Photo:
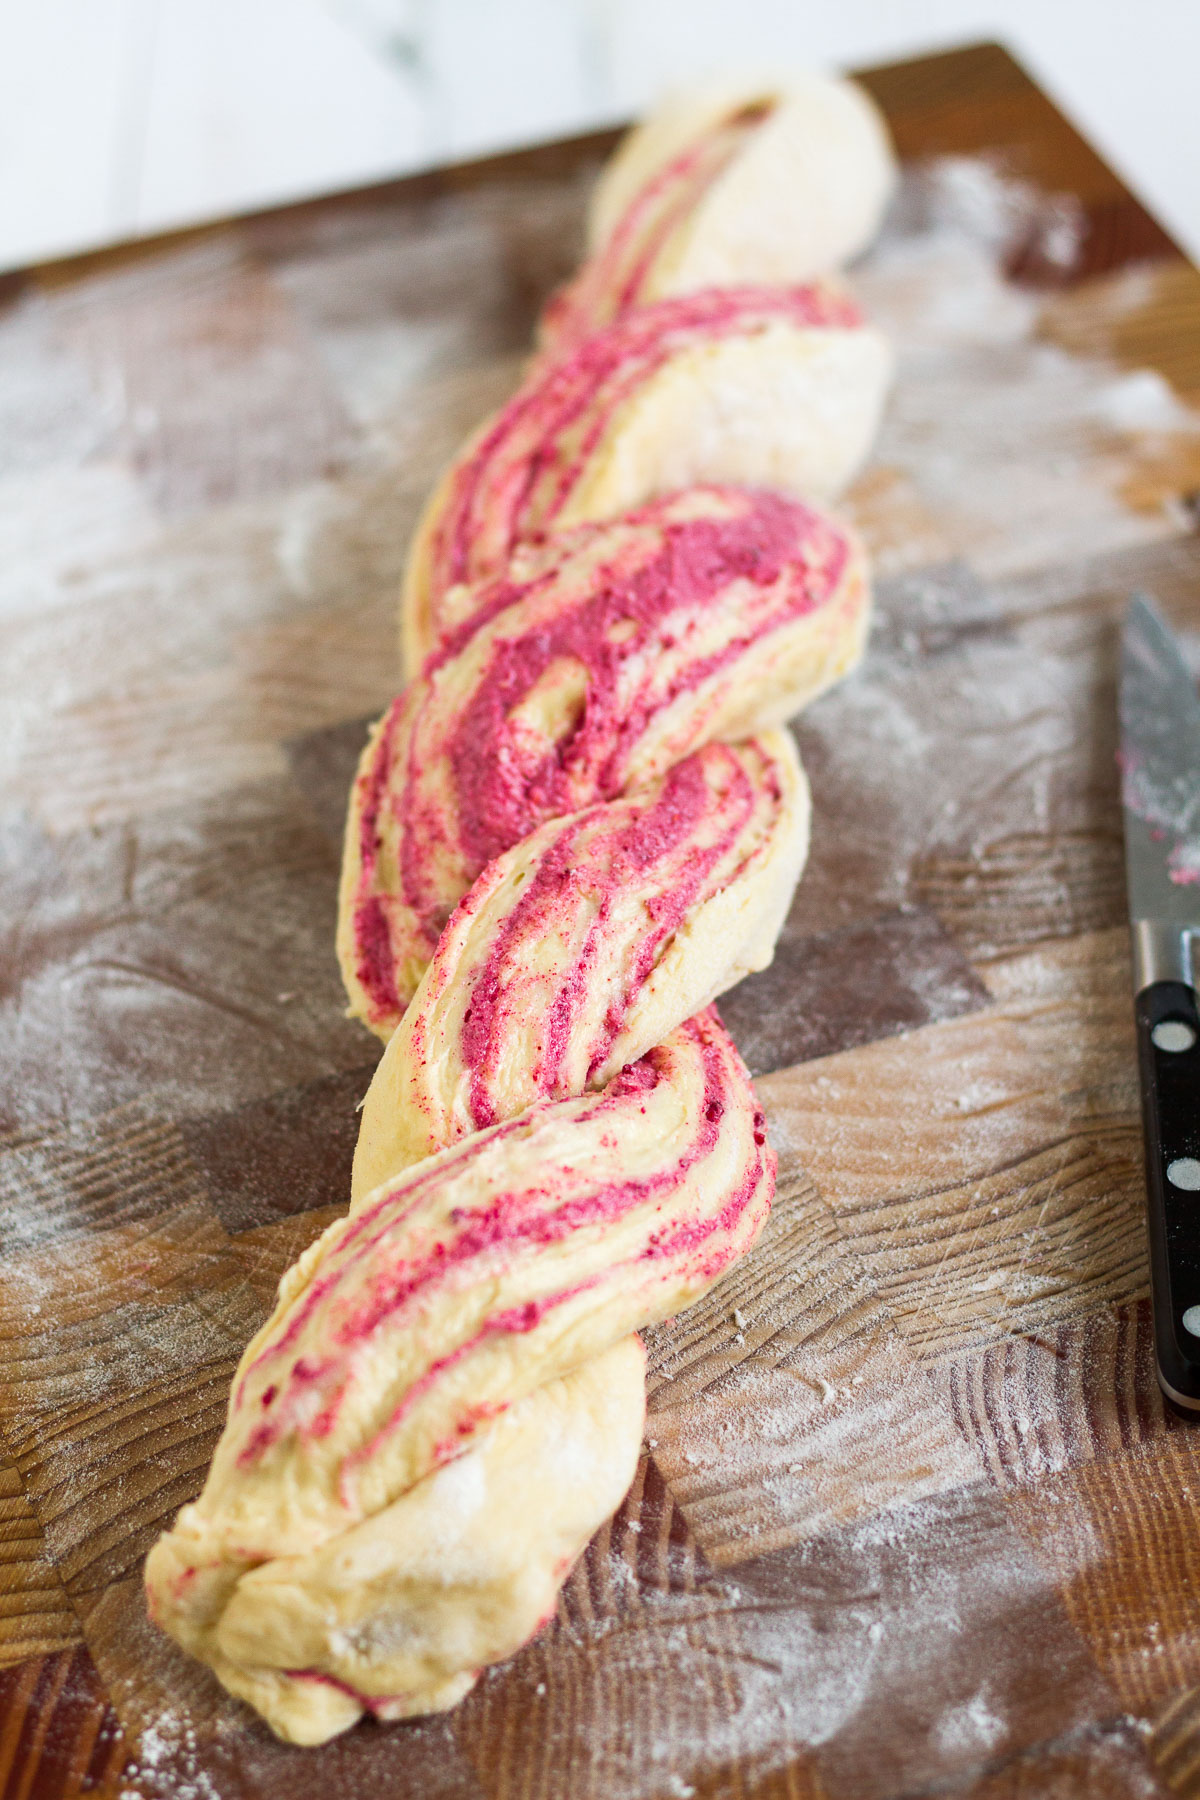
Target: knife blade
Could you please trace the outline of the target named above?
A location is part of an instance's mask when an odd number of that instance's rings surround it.
[[[1200,698],[1178,644],[1147,595],[1132,596],[1122,636],[1120,679],[1120,759],[1147,1192],[1147,1213],[1157,1370],[1161,1388],[1176,1407],[1200,1419],[1200,1018],[1192,959],[1192,935],[1200,935]]]

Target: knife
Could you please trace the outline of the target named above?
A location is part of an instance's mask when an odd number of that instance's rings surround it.
[[[1191,954],[1193,933],[1200,936],[1200,699],[1177,642],[1151,601],[1140,593],[1131,598],[1122,638],[1120,684],[1120,760],[1146,1176],[1152,1299],[1158,1380],[1175,1406],[1200,1419],[1200,1019]]]

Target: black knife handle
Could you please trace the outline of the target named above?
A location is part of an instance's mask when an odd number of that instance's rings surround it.
[[[1180,981],[1158,981],[1141,990],[1135,1001],[1144,1134],[1153,1315],[1159,1381],[1170,1401],[1200,1422],[1200,1011],[1195,990]]]

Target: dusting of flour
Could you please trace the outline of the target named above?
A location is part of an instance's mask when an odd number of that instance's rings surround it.
[[[874,321],[891,337],[898,354],[897,378],[875,453],[878,463],[905,471],[951,545],[985,575],[1002,575],[1173,534],[1181,527],[1172,515],[1134,511],[1120,492],[1132,456],[1150,440],[1200,431],[1200,420],[1154,371],[1119,372],[1101,360],[1069,352],[1038,334],[1043,298],[1004,279],[1004,255],[1036,225],[1044,257],[1067,264],[1079,222],[1067,201],[1058,206],[978,159],[948,158],[906,176],[890,227],[855,276],[855,285]]]

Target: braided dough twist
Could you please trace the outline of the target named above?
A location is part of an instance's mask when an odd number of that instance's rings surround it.
[[[709,487],[668,496],[608,524],[585,525],[519,549],[501,576],[450,595],[453,623],[437,652],[375,728],[352,792],[344,854],[338,949],[353,1011],[384,1038],[394,1030],[453,910],[486,864],[548,819],[645,784],[702,744],[780,723],[844,673],[859,655],[870,605],[865,557],[844,526],[776,492]]]
[[[848,295],[829,286],[716,288],[665,299],[623,315],[558,358],[540,359],[509,403],[481,427],[446,471],[421,516],[406,574],[401,618],[405,667],[415,675],[457,616],[450,589],[500,573],[518,544],[584,521],[613,518],[655,496],[706,482],[762,487],[820,502],[834,498],[855,474],[875,436],[892,365],[886,341],[865,323]]]
[[[752,1243],[768,1212],[776,1165],[747,1074],[710,1003],[770,955],[808,849],[809,791],[783,720],[852,665],[862,645],[869,601],[865,562],[850,533],[796,495],[837,488],[864,450],[882,394],[887,355],[834,290],[713,289],[657,301],[670,268],[704,267],[705,231],[683,232],[677,206],[636,291],[610,305],[604,269],[584,270],[573,299],[552,307],[546,334],[564,341],[442,481],[415,544],[404,605],[409,656],[426,655],[417,677],[372,733],[351,797],[338,946],[352,1006],[388,1043],[364,1105],[349,1209],[282,1278],[277,1306],[243,1355],[206,1485],[147,1559],[151,1615],[293,1742],[319,1743],[367,1712],[393,1719],[455,1705],[485,1665],[509,1655],[551,1615],[565,1574],[632,1479],[645,1418],[641,1329],[693,1302]],[[718,196],[761,118],[702,110],[691,204]],[[576,344],[585,299],[602,324]]]
[[[776,1166],[743,1064],[707,1001],[768,957],[807,849],[808,793],[790,736],[775,731],[735,746],[708,744],[632,795],[549,822],[485,868],[449,926],[367,1094],[349,1218],[332,1226],[284,1279],[275,1312],[245,1353],[205,1490],[151,1554],[146,1575],[155,1617],[289,1738],[318,1742],[368,1710],[392,1718],[454,1704],[484,1664],[511,1654],[551,1612],[561,1579],[632,1480],[645,1415],[640,1343],[628,1334],[695,1301],[752,1242],[767,1214]],[[453,1458],[487,1426],[467,1484],[474,1508],[451,1507],[465,1480]]]

